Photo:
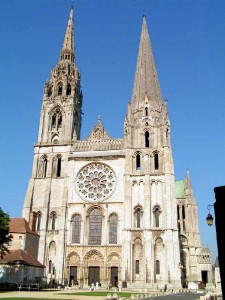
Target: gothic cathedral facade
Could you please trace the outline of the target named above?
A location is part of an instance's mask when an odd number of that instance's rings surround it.
[[[189,281],[211,283],[210,251],[201,247],[196,201],[192,191],[189,172],[184,180],[175,182],[174,167],[170,137],[170,125],[166,103],[162,98],[145,17],[143,17],[142,28],[132,97],[129,103],[124,123],[124,138],[111,138],[99,119],[88,137],[84,140],[80,139],[82,107],[81,75],[75,63],[73,9],[71,10],[59,60],[51,72],[49,81],[45,83],[39,128],[38,141],[35,145],[32,175],[29,182],[23,208],[23,215],[29,222],[35,222],[36,230],[40,236],[38,256],[39,261],[46,266],[46,275],[48,282],[69,283],[85,286],[98,282],[105,286],[111,283],[113,287],[119,283],[124,286],[152,288],[166,285],[172,288],[179,288],[187,285]]]

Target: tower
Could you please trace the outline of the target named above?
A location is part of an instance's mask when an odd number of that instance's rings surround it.
[[[73,8],[71,9],[58,63],[51,71],[50,80],[45,82],[43,99],[40,117],[38,140],[34,147],[34,158],[32,176],[29,183],[23,209],[23,216],[28,220],[35,213],[37,219],[36,226],[36,230],[40,235],[40,247],[38,257],[39,260],[50,269],[52,282],[56,277],[62,279],[64,275],[64,257],[65,253],[67,201],[68,156],[71,148],[72,142],[80,139],[82,99],[82,94],[80,84],[81,76],[75,62],[74,37]],[[56,255],[60,252],[60,256]]]
[[[176,200],[174,180],[174,169],[170,139],[170,126],[166,104],[162,98],[153,56],[151,44],[147,28],[146,19],[144,15],[143,20],[133,91],[131,100],[128,105],[128,110],[124,126],[125,169],[124,226],[124,235],[123,250],[127,260],[132,262],[127,272],[135,283],[140,286],[144,279],[148,283],[173,282],[173,284],[179,286],[180,282],[179,257],[179,250],[178,235],[176,217]]]

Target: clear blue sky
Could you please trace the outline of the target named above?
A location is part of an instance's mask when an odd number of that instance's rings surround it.
[[[207,205],[214,203],[213,187],[224,185],[225,153],[225,0],[193,0],[189,1],[168,0],[75,0],[75,33],[76,61],[82,76],[82,87],[84,98],[83,111],[82,138],[86,138],[96,121],[99,113],[106,129],[112,137],[123,137],[123,122],[131,95],[143,14],[147,15],[147,20],[163,97],[168,100],[169,116],[171,123],[172,144],[176,179],[183,179],[187,168],[189,168],[195,196],[199,206],[199,220],[203,245],[209,245],[214,258],[217,253],[215,227],[210,228],[206,226]],[[57,63],[71,4],[70,0],[1,0],[0,21],[1,44],[0,49],[1,125],[1,173],[0,206],[13,217],[21,217],[23,202],[31,172],[33,157],[33,145],[37,140],[40,110],[44,83],[49,77],[51,67]]]

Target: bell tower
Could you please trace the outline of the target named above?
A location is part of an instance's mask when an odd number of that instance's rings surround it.
[[[170,138],[170,124],[167,109],[167,104],[162,98],[146,21],[146,17],[143,16],[141,34],[132,97],[128,105],[128,109],[124,124],[125,171],[124,226],[123,249],[126,254],[124,260],[132,263],[126,265],[124,269],[124,277],[131,281],[134,277],[137,281],[146,279],[146,283],[156,283],[160,281],[165,282],[169,280],[174,282],[176,286],[180,286],[180,271],[178,267],[179,259],[179,245],[176,218],[176,202],[174,180],[174,168]],[[142,278],[135,275],[136,269],[142,267],[141,273]],[[165,267],[163,273],[159,273],[160,265]]]
[[[71,143],[72,140],[80,140],[81,119],[82,95],[80,85],[80,73],[75,63],[74,36],[73,13],[73,8],[71,8],[70,14],[62,47],[59,60],[55,67],[51,70],[50,79],[45,82],[43,100],[40,121],[38,143],[59,144],[64,143]]]

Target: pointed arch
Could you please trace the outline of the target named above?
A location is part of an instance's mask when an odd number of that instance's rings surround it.
[[[153,152],[154,167],[154,171],[155,169],[156,171],[160,169],[160,164],[159,153],[160,152],[157,151]]]
[[[60,81],[57,85],[57,95],[62,95],[63,91],[63,83]]]
[[[56,225],[57,215],[55,211],[52,211],[50,215],[50,219],[51,221],[50,226],[50,230],[55,230],[56,229]]]
[[[133,157],[135,168],[135,170],[141,170],[141,152],[137,151],[138,152],[135,152]]]
[[[101,245],[102,233],[102,214],[99,208],[98,207],[94,207],[90,212],[89,217],[89,245]]]
[[[116,213],[112,213],[109,217],[109,244],[117,244],[117,240],[118,226],[118,217]]]
[[[160,227],[160,217],[161,209],[159,205],[155,205],[153,208],[154,219],[154,223],[153,226],[156,227]]]
[[[53,159],[53,177],[61,177],[61,172],[62,158],[60,154],[57,154]]]
[[[60,107],[61,106],[57,106],[53,108],[50,114],[50,130],[53,131],[57,131],[61,129],[62,127],[62,111]]]
[[[36,225],[36,231],[40,231],[41,227],[41,221],[42,215],[40,211],[37,212]]]
[[[148,116],[149,112],[148,111],[148,107],[145,107],[145,116]]]
[[[81,219],[82,221],[80,214],[77,214],[73,215],[71,223],[72,232],[71,233],[71,241],[72,243],[76,243],[78,244],[80,243],[81,231]]]
[[[42,155],[39,160],[38,167],[38,172],[37,176],[40,178],[46,178],[47,176],[48,162],[47,155]]]
[[[138,206],[134,207],[134,227],[137,228],[141,228],[142,226],[142,221],[143,209],[141,205],[136,205]]]

